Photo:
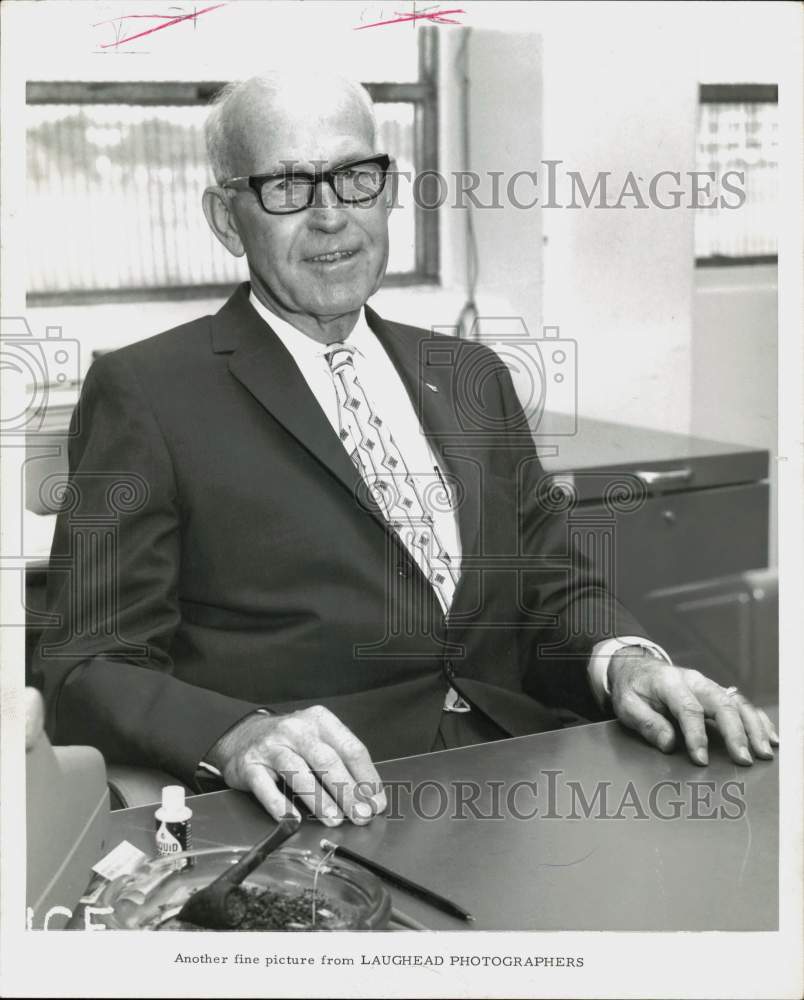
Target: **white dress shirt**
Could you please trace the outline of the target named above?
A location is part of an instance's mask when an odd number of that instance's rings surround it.
[[[355,365],[366,391],[381,411],[408,466],[422,486],[432,482],[437,474],[449,479],[438,464],[421,427],[413,405],[398,372],[366,321],[365,312],[361,310],[358,320],[346,341],[358,354]],[[337,397],[332,374],[325,356],[330,347],[314,340],[271,312],[257,298],[252,290],[249,297],[252,306],[282,341],[337,435],[340,431]],[[596,643],[591,653],[588,672],[591,687],[600,707],[606,708],[609,698],[608,669],[611,657],[626,645],[642,645],[658,658],[672,663],[665,651],[650,640],[633,636],[618,636]],[[443,509],[433,511],[436,530],[454,565],[460,571],[461,543],[456,513]],[[409,551],[427,577],[419,549]]]
[[[449,485],[449,474],[440,467],[419,422],[414,406],[396,369],[379,341],[367,324],[362,310],[358,320],[345,342],[355,350],[355,370],[367,394],[389,428],[421,495],[440,478]],[[331,369],[325,356],[332,346],[319,343],[271,313],[255,296],[252,290],[250,300],[255,309],[274,331],[287,349],[336,434],[340,431],[337,396]],[[450,558],[450,563],[460,574],[461,544],[456,512],[440,504],[429,511],[433,516],[435,532]],[[408,550],[425,576],[429,574],[421,548],[412,547]]]

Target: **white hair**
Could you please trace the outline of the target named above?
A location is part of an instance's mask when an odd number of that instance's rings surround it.
[[[248,131],[245,127],[245,119],[268,101],[281,102],[283,107],[297,107],[302,110],[319,112],[322,107],[340,107],[352,100],[369,125],[373,141],[378,131],[373,102],[365,87],[353,80],[336,74],[310,76],[299,72],[274,70],[245,80],[227,84],[214,96],[205,124],[205,135],[208,159],[215,179],[219,184],[235,175],[238,163],[248,142]]]

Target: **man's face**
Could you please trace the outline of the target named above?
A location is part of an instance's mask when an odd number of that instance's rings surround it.
[[[316,187],[314,204],[302,211],[286,215],[266,214],[253,190],[230,195],[233,212],[257,292],[278,313],[298,322],[306,317],[322,320],[356,312],[377,289],[384,275],[388,256],[388,204],[385,191],[372,204],[339,204],[331,188],[324,182]],[[289,160],[295,170],[310,172],[377,155],[369,122],[352,103],[317,115],[272,111],[262,126],[259,113],[250,116],[244,128],[250,128],[239,175],[267,174],[289,170]],[[324,260],[321,255],[339,254],[336,259]]]

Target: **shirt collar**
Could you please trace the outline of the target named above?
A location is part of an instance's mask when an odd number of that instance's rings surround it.
[[[319,343],[299,330],[290,323],[271,312],[256,296],[252,288],[248,298],[257,313],[272,329],[295,360],[312,360],[324,357],[331,346]],[[355,326],[345,341],[358,353],[364,356],[371,352],[375,339],[374,335],[368,325],[365,315],[365,310],[361,309]]]

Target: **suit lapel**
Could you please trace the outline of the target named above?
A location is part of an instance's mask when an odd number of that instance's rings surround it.
[[[212,320],[211,335],[213,352],[230,354],[229,370],[248,392],[339,482],[361,505],[384,531],[392,532],[378,507],[365,498],[361,478],[283,343],[250,305],[248,283],[242,284]],[[454,365],[446,362],[443,345],[452,350],[452,343],[439,338],[438,342],[417,335],[417,331],[388,323],[366,306],[367,321],[397,369],[435,455],[458,486],[459,497],[458,518],[463,554],[473,554],[480,526],[483,468],[462,442],[465,437],[456,406],[453,379]],[[455,597],[466,586],[464,574]]]
[[[232,374],[273,417],[354,496],[360,496],[360,505],[386,530],[387,524],[378,507],[373,506],[360,488],[362,480],[293,359],[282,342],[251,306],[248,300],[248,285],[242,285],[213,319],[212,332],[213,350],[219,353],[231,353],[229,368]]]

